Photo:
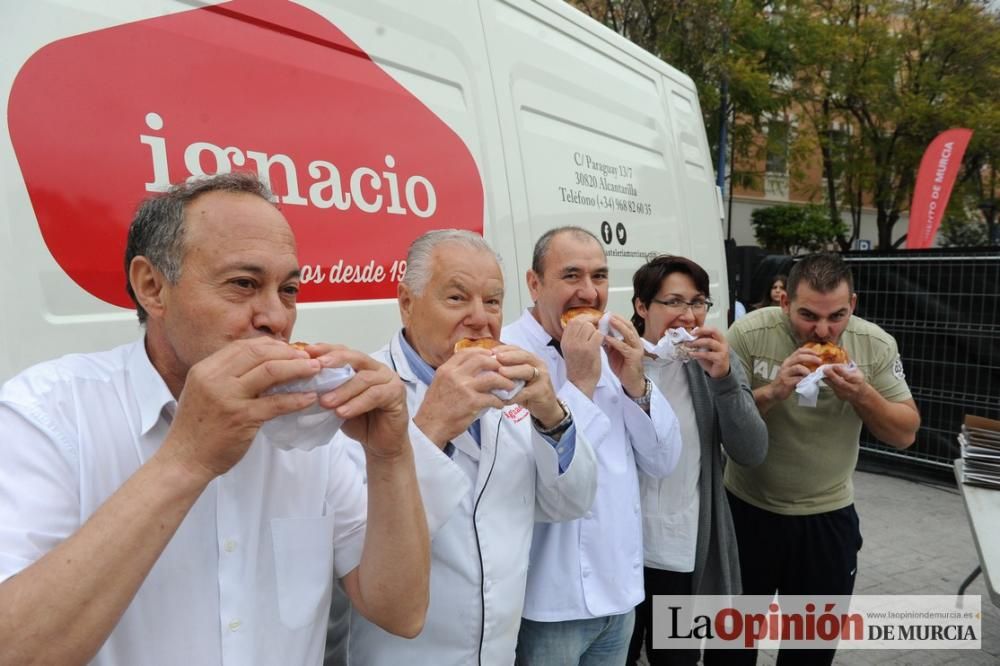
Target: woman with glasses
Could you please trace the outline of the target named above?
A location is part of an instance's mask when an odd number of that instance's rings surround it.
[[[644,642],[650,666],[662,664],[697,664],[698,650],[652,650],[652,595],[735,594],[740,592],[739,558],[732,520],[722,481],[722,451],[742,465],[753,466],[763,462],[767,448],[767,429],[757,410],[745,373],[731,352],[722,331],[704,323],[711,306],[707,271],[688,258],[662,255],[642,266],[633,276],[633,325],[646,340],[656,344],[668,329],[681,327],[694,334],[688,361],[647,356],[644,362],[647,376],[657,385],[675,411],[681,427],[682,454],[675,472],[660,481],[639,472],[642,503],[646,598],[638,608],[627,664],[636,664]]]

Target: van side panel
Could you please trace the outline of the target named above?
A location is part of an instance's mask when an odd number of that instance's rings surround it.
[[[509,283],[517,277],[510,272],[513,262],[513,238],[505,230],[509,222],[509,204],[493,96],[486,74],[488,70],[477,6],[462,0],[446,0],[419,4],[403,2],[373,3],[366,0],[323,0],[308,4],[350,36],[378,66],[424,104],[459,137],[474,160],[480,178],[483,202],[479,220],[485,237],[504,259],[505,278]],[[340,341],[370,352],[380,348],[401,324],[396,299],[348,303],[334,302],[300,305],[296,336],[307,339]],[[438,216],[425,229],[467,227],[469,221]],[[518,312],[516,294],[505,303],[505,313]],[[379,243],[381,238],[374,236],[368,242]]]
[[[143,18],[159,3],[162,14],[190,8],[177,3],[105,2],[95,7],[71,7],[67,3],[39,0],[31,3],[7,3],[0,7],[0,21],[4,26],[0,63],[0,209],[0,372],[0,382],[31,364],[69,352],[101,349],[136,338],[139,330],[134,312],[112,306],[78,287],[57,263],[43,241],[22,173],[14,154],[9,125],[10,92],[16,77],[27,60],[45,45],[64,38]],[[67,160],[69,150],[54,149],[47,159],[54,163]],[[65,123],[74,126],[74,109],[62,109]],[[87,132],[87,127],[77,127],[78,132]],[[65,223],[72,226],[75,221],[70,217]],[[86,163],[76,167],[85,170]]]
[[[631,274],[650,255],[665,252],[689,254],[710,269],[715,300],[724,302],[725,270],[717,218],[708,148],[690,80],[559,0],[438,0],[432,3],[356,0],[190,2],[186,0],[106,0],[86,6],[43,0],[0,8],[6,31],[0,61],[0,226],[0,382],[37,361],[71,352],[104,349],[142,334],[125,297],[121,250],[134,206],[151,192],[217,164],[266,172],[298,240],[305,281],[295,338],[338,342],[373,352],[400,326],[395,296],[408,239],[428,229],[458,227],[480,230],[503,258],[506,283],[505,319],[511,322],[530,301],[524,280],[535,238],[554,225],[579,224],[596,233],[608,253],[613,287],[611,309],[628,315]],[[236,70],[214,82],[222,64]],[[169,55],[160,68],[150,54]]]
[[[296,338],[340,342],[370,351],[382,345],[400,324],[395,295],[409,239],[432,228],[457,227],[484,231],[502,246],[511,236],[495,232],[493,218],[505,216],[507,207],[499,147],[492,91],[482,74],[487,70],[477,7],[455,0],[417,9],[408,3],[324,2],[280,3],[239,0],[207,8],[163,0],[142,3],[138,16],[129,2],[101,2],[99,16],[79,17],[55,7],[47,30],[30,30],[3,51],[18,54],[9,74],[0,160],[7,182],[3,233],[17,251],[4,269],[4,340],[0,379],[51,355],[102,348],[136,337],[140,331],[126,301],[121,257],[125,230],[136,202],[169,183],[226,162],[226,168],[253,168],[267,175],[298,239],[304,282]],[[149,57],[154,41],[160,54],[175,50],[191,58],[198,47],[214,52],[213,67],[190,66],[180,78],[152,65],[124,98],[116,75],[138,76],[137,60]],[[46,96],[67,95],[64,85],[46,91],[46,66],[68,62],[75,67],[79,114],[32,127],[39,114],[61,114],[76,101],[47,104]],[[223,63],[234,63],[236,71],[213,83]],[[105,77],[109,85],[85,85],[82,78]],[[46,125],[61,133],[56,143],[42,133]],[[107,164],[124,159],[129,166],[112,173]],[[115,240],[94,242],[88,228]],[[87,281],[100,274],[100,289]]]
[[[690,228],[688,254],[709,272],[711,294],[716,306],[709,314],[708,322],[725,330],[727,326],[726,315],[729,301],[728,286],[728,274],[725,262],[722,212],[719,208],[719,199],[714,181],[714,173],[697,94],[689,85],[670,76],[662,76],[662,84],[666,92],[664,97],[676,147],[676,171],[684,205],[686,227]]]
[[[520,264],[529,267],[532,244],[546,230],[565,224],[581,225],[600,239],[608,256],[611,285],[610,308],[624,315],[631,314],[631,279],[635,269],[650,257],[660,253],[691,254],[692,236],[704,233],[699,224],[693,224],[683,188],[691,184],[713,194],[707,145],[694,143],[704,153],[699,163],[709,171],[706,182],[693,181],[680,171],[685,168],[684,150],[690,150],[691,142],[680,144],[671,117],[673,110],[662,74],[670,69],[650,56],[638,57],[623,41],[576,10],[562,4],[527,0],[482,0],[481,5],[502,130]],[[697,257],[718,275],[725,274],[720,249]],[[520,285],[524,300],[528,300],[523,280]],[[697,100],[693,88],[684,91]],[[709,245],[699,239],[699,248]]]

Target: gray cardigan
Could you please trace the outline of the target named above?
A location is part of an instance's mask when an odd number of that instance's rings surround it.
[[[742,465],[755,466],[763,462],[766,456],[768,444],[767,428],[758,411],[743,368],[735,354],[730,349],[730,374],[717,380],[708,376],[697,362],[688,362],[685,368],[697,423],[701,448],[700,507],[692,594],[738,594],[742,591],[737,543],[727,498],[723,485],[722,448],[728,457]]]

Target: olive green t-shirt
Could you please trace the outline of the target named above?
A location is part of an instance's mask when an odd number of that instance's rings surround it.
[[[840,509],[853,503],[852,474],[857,461],[862,421],[850,404],[837,398],[830,388],[822,382],[816,408],[799,406],[797,393],[793,392],[786,400],[772,406],[764,416],[769,431],[769,449],[764,463],[751,468],[729,461],[725,471],[725,485],[734,495],[759,508],[785,515],[808,515]],[[799,347],[794,338],[788,316],[778,307],[769,307],[751,313],[735,322],[729,332],[728,341],[741,361],[754,389],[771,383],[783,361]],[[868,382],[889,402],[900,402],[911,398],[894,338],[879,327],[856,316],[852,316],[840,340],[850,359],[858,365]]]

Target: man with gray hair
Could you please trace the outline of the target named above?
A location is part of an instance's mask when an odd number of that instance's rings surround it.
[[[515,346],[496,343],[501,331],[504,282],[498,257],[482,238],[468,231],[444,230],[427,233],[412,244],[407,257],[407,272],[398,291],[403,328],[376,357],[396,370],[406,386],[407,402],[417,434],[411,430],[411,439],[425,439],[438,448],[438,460],[417,463],[422,489],[427,489],[422,472],[433,463],[451,470],[451,486],[459,491],[449,521],[433,535],[430,605],[424,631],[414,640],[397,639],[360,617],[353,618],[350,639],[351,664],[419,663],[436,665],[512,664],[524,597],[530,542],[535,520],[556,521],[578,518],[590,508],[596,486],[594,453],[565,404],[557,399],[544,363],[538,357]]]
[[[146,331],[140,340],[105,352],[71,355],[27,369],[0,389],[0,663],[95,664],[102,666],[201,664],[320,664],[333,574],[338,574],[356,610],[387,630],[412,637],[420,632],[428,600],[430,506],[425,516],[415,471],[418,452],[409,441],[405,390],[396,374],[364,353],[319,343],[301,350],[288,344],[296,315],[299,269],[292,231],[255,175],[228,174],[176,186],[142,204],[130,228],[126,264],[128,287]],[[259,428],[270,419],[318,405],[345,420],[338,438],[355,437],[368,462],[367,493],[340,443],[295,451],[279,449]],[[268,393],[269,388],[349,365],[357,372],[332,392]]]

